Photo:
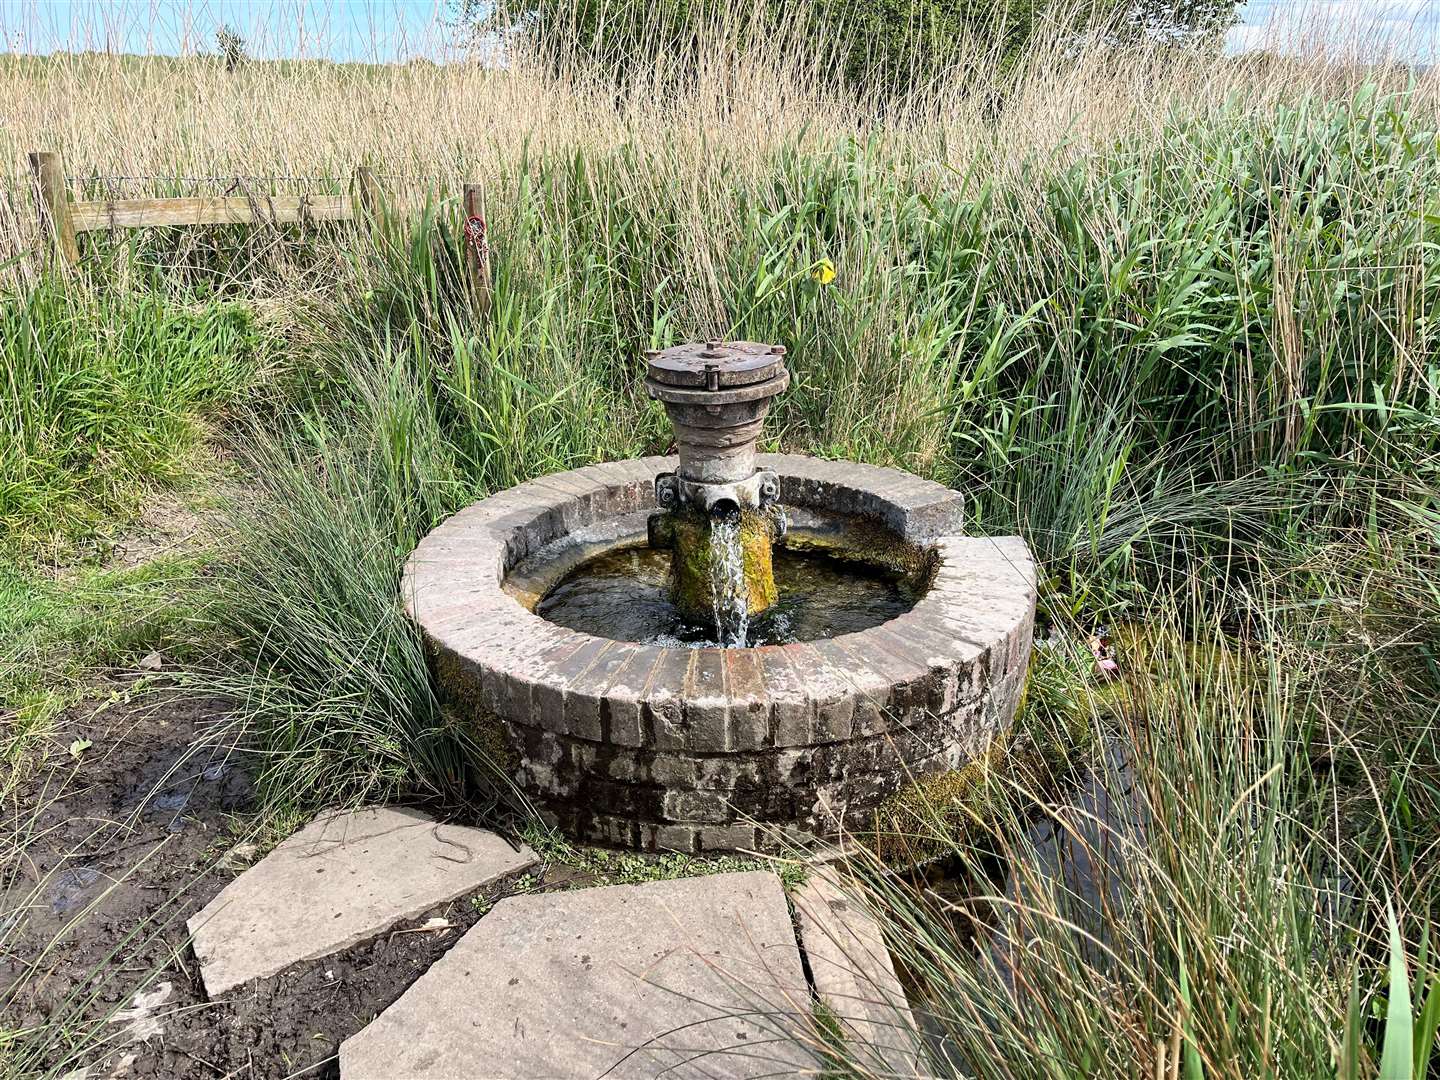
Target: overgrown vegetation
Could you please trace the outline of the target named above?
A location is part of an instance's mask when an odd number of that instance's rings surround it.
[[[242,305],[200,300],[191,306],[160,283],[127,290],[65,288],[58,280],[47,280],[0,305],[0,524],[10,550],[73,557],[73,544],[102,542],[136,513],[150,486],[179,482],[198,471],[191,453],[225,409],[243,396],[253,397],[265,377],[253,315]]]
[[[1431,945],[1440,816],[1440,419],[1440,112],[1433,82],[1383,68],[1176,56],[1163,48],[1041,45],[1008,70],[979,55],[965,76],[902,101],[814,78],[814,59],[779,38],[698,50],[700,74],[664,55],[633,56],[622,88],[519,52],[507,70],[248,65],[231,75],[165,61],[66,59],[1,69],[15,122],[0,138],[11,158],[50,131],[52,102],[85,78],[90,101],[58,135],[73,163],[126,175],[317,172],[339,183],[362,158],[384,163],[400,223],[379,237],[305,234],[303,258],[279,239],[240,264],[161,232],[129,245],[144,285],[108,292],[106,235],[88,238],[90,265],[63,287],[28,258],[1,262],[7,368],[4,520],[21,539],[15,590],[35,595],[33,552],[58,534],[82,540],[184,470],[185,452],[221,411],[247,488],[225,511],[231,541],[194,588],[218,643],[197,673],[237,697],[271,797],[279,805],[413,793],[475,799],[477,745],[435,703],[417,639],[394,602],[402,560],[428,528],[475,497],[545,472],[665,449],[664,418],[638,389],[642,348],[718,336],[783,342],[796,380],[767,423],[771,447],[898,465],[968,492],[974,532],[1024,533],[1045,568],[1042,633],[1085,634],[1097,621],[1127,625],[1123,686],[1097,696],[1087,666],[1041,650],[1023,721],[1030,740],[1075,748],[1063,765],[1107,806],[1101,822],[1064,810],[1067,786],[995,769],[969,828],[953,829],[974,792],[942,793],[906,818],[928,851],[948,857],[965,890],[948,898],[875,864],[862,881],[944,1046],[930,1051],[936,1072],[972,1075],[1374,1076],[1402,1031],[1411,1054],[1399,1076],[1424,1074],[1438,986]],[[453,223],[459,182],[486,181],[496,282],[488,310],[470,298]],[[1102,904],[1044,862],[1030,829],[1035,814],[1056,816],[1100,873]],[[239,400],[280,352],[297,372],[278,407],[252,411]],[[0,232],[18,253],[28,239],[13,184]],[[179,110],[186,139],[140,139]],[[499,784],[481,791],[486,806],[515,804]],[[192,293],[206,279],[222,303]]]

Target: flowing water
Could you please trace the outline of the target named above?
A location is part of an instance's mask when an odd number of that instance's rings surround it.
[[[739,647],[746,643],[749,631],[749,599],[741,540],[741,522],[738,514],[717,516],[711,520],[709,565],[713,616],[717,642],[726,647]]]
[[[688,625],[668,598],[667,587],[671,556],[668,551],[637,547],[611,551],[582,564],[556,586],[537,607],[537,613],[557,624],[607,638],[674,646],[712,647],[723,644],[713,626]],[[773,555],[779,601],[769,610],[732,629],[723,643],[754,646],[823,639],[879,625],[911,609],[917,596],[893,573],[779,547]]]

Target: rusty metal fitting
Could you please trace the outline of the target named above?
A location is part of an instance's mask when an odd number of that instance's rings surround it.
[[[779,482],[776,474],[769,470],[758,470],[742,481],[723,483],[712,483],[689,481],[677,473],[665,473],[658,475],[655,482],[656,502],[661,509],[674,509],[686,504],[708,515],[720,509],[761,510],[777,502],[779,493]]]

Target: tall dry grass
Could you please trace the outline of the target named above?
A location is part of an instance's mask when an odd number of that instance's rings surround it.
[[[344,184],[361,163],[378,167],[404,205],[413,209],[433,193],[454,194],[465,181],[499,182],[517,163],[555,152],[633,147],[641,163],[619,194],[644,199],[656,184],[685,186],[685,239],[703,265],[732,183],[766,176],[777,152],[830,147],[845,139],[879,140],[891,156],[942,189],[973,188],[1059,170],[1118,140],[1161,139],[1168,121],[1225,110],[1238,122],[1310,96],[1344,98],[1365,84],[1409,90],[1419,108],[1434,108],[1440,80],[1402,68],[1349,64],[1315,53],[1302,60],[1256,55],[1231,59],[1148,44],[1122,49],[1070,38],[1060,9],[1019,64],[1008,67],[982,40],[974,43],[967,62],[900,103],[836,90],[826,55],[802,39],[799,24],[781,24],[736,46],[730,22],[703,28],[699,71],[682,68],[667,53],[613,58],[630,73],[622,88],[512,45],[499,68],[494,47],[479,49],[480,59],[376,65],[269,59],[227,73],[219,57],[138,56],[98,52],[37,57],[0,53],[0,260],[32,248],[37,230],[25,154],[36,149],[63,153],[78,197],[155,195],[226,188],[238,176],[259,190],[325,183]],[[264,36],[285,40],[282,26]]]

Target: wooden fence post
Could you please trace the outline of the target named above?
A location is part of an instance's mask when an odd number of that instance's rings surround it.
[[[386,196],[373,170],[367,166],[358,166],[354,175],[355,217],[373,229],[385,225],[386,211]]]
[[[67,268],[79,263],[79,255],[69,190],[65,175],[61,154],[49,152],[30,152],[29,159],[35,183],[42,235],[49,237],[56,253]]]
[[[464,233],[471,286],[479,309],[482,314],[489,313],[492,297],[490,247],[483,184],[473,183],[464,185],[463,204],[465,217]]]

